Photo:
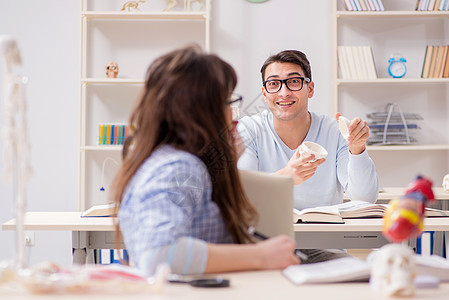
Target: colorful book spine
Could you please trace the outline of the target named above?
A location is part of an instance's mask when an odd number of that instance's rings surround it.
[[[124,124],[99,124],[98,129],[99,130],[98,137],[98,144],[101,145],[123,145],[123,144],[128,133],[128,125]]]
[[[104,124],[99,124],[99,136],[98,143],[99,145],[103,145],[104,143],[103,139],[104,137]]]

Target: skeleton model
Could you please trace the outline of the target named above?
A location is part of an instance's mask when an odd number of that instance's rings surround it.
[[[4,67],[4,83],[3,106],[5,123],[2,132],[2,136],[4,143],[4,157],[3,162],[4,168],[4,176],[5,180],[13,183],[13,196],[15,200],[16,232],[16,258],[15,265],[17,269],[21,269],[25,267],[25,260],[24,256],[25,248],[25,241],[23,223],[23,218],[26,207],[26,189],[31,171],[29,159],[29,152],[30,148],[28,138],[28,129],[26,116],[27,106],[26,108],[25,89],[26,78],[15,73],[15,67],[21,66],[21,57],[15,40],[10,36],[4,35],[0,35],[0,55],[1,61]]]
[[[141,3],[145,3],[146,0],[140,0],[136,1],[129,1],[124,3],[121,9],[121,11],[131,11],[131,8],[134,11],[141,11],[138,9],[138,5]]]
[[[432,189],[432,182],[424,177],[418,176],[407,188],[404,196],[399,199],[390,200],[389,206],[384,216],[383,235],[389,240],[393,242],[401,242],[417,236],[423,231],[423,221],[426,202],[434,200],[434,195]]]
[[[402,244],[387,244],[377,251],[373,253],[371,277],[370,281],[371,287],[388,296],[409,296],[413,295],[415,290],[414,283],[414,279],[416,274],[415,269],[415,261],[413,251],[408,247]]]
[[[197,1],[200,5],[200,9],[201,11],[203,7],[203,3],[202,0],[184,0],[184,10],[190,11],[191,7],[191,3]],[[167,4],[168,4],[164,11],[168,11],[178,5],[178,0],[166,0]]]
[[[107,76],[107,78],[116,78],[118,74],[119,69],[117,63],[110,61],[112,62],[107,63],[105,67],[105,72]]]

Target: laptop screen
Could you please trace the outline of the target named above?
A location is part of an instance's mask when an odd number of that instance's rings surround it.
[[[239,174],[242,182],[243,188],[247,196],[256,208],[259,214],[259,222],[254,228],[259,232],[269,237],[273,237],[281,234],[285,234],[294,240],[293,221],[292,222],[293,201],[293,180],[287,176],[282,176],[259,172],[243,170],[239,170]]]

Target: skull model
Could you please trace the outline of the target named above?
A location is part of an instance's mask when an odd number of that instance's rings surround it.
[[[444,191],[449,193],[449,174],[448,174],[444,176],[442,185],[443,187],[443,189]]]
[[[118,74],[119,69],[117,63],[113,62],[110,62],[106,64],[105,68],[105,72],[107,76],[107,78],[116,78]]]
[[[416,275],[415,268],[416,267],[414,253],[409,247],[402,244],[387,244],[377,251],[373,253],[371,272],[371,277],[370,281],[371,287],[381,292],[382,294],[390,296],[409,296],[413,295],[415,290],[414,279]]]

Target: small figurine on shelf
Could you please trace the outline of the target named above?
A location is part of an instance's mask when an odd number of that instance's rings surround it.
[[[449,193],[449,174],[447,174],[443,177],[443,181],[442,186],[444,191],[448,193]]]
[[[190,11],[191,7],[191,3],[196,1],[198,2],[200,6],[200,10],[202,10],[203,5],[202,0],[184,0],[184,10],[189,11]],[[166,0],[167,4],[168,4],[166,8],[163,11],[167,12],[173,8],[178,5],[178,0]]]
[[[412,183],[407,186],[405,193],[401,198],[390,201],[389,206],[384,215],[383,235],[392,242],[401,242],[405,240],[419,236],[423,229],[423,218],[424,218],[426,202],[434,200],[434,195],[432,189],[432,182],[428,179],[421,176],[418,176]]]
[[[145,3],[146,0],[139,0],[137,1],[129,1],[124,3],[121,9],[121,11],[131,11],[131,8],[134,11],[140,11],[138,7],[140,3]]]
[[[107,78],[116,78],[118,74],[119,69],[117,63],[110,61],[112,62],[107,63],[105,67],[105,72],[107,76]]]

